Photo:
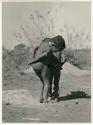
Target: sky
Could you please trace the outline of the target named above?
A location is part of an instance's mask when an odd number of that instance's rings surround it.
[[[58,12],[55,23],[55,32],[58,32],[58,29],[59,27],[65,25],[63,24],[72,25],[77,31],[82,30],[84,30],[84,32],[91,32],[91,6],[90,2],[3,2],[2,7],[3,8],[2,15],[3,29],[2,27],[3,41],[3,46],[4,46],[9,49],[11,49],[16,45],[20,43],[15,39],[13,34],[18,30],[19,30],[20,25],[25,21],[26,21],[29,16],[31,12],[37,11],[44,14],[49,9],[54,10],[53,14],[55,15],[55,11],[57,11],[57,7],[59,7],[61,8],[59,12],[59,9]],[[23,42],[29,44],[25,39]]]

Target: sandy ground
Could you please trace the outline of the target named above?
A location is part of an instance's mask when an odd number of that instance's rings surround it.
[[[63,68],[61,75],[60,82],[60,93],[59,102],[57,103],[52,103],[50,102],[46,104],[40,104],[38,100],[39,100],[39,96],[41,87],[41,83],[39,79],[36,76],[32,69],[26,70],[24,75],[20,74],[16,72],[8,78],[3,80],[3,122],[8,123],[29,123],[33,122],[40,123],[50,123],[75,122],[91,122],[91,96],[90,98],[91,92],[91,72],[89,71],[81,70],[73,66],[68,63],[66,63]]]

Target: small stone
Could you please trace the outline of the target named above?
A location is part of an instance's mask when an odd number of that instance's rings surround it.
[[[10,105],[12,104],[8,102],[7,104],[6,102],[6,105]]]
[[[75,104],[79,104],[79,101],[77,100],[76,99]]]

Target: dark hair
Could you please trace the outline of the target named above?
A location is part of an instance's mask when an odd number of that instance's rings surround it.
[[[59,35],[58,36],[51,38],[51,42],[55,42],[54,43],[57,49],[61,51],[62,50],[66,48],[65,41],[63,37]]]

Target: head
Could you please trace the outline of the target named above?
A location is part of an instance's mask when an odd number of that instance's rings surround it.
[[[58,35],[58,36],[51,38],[49,44],[53,51],[62,51],[66,48],[65,41],[62,37]]]

